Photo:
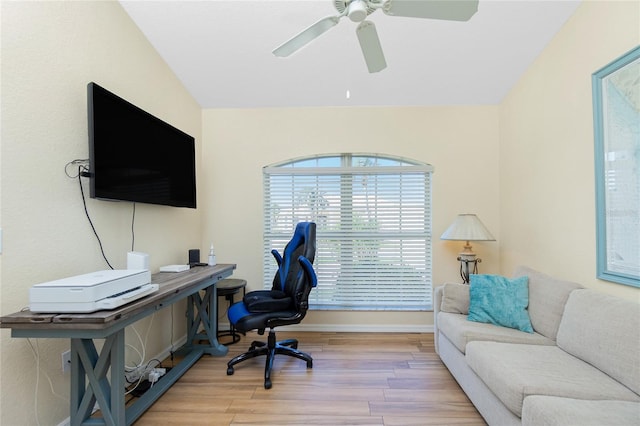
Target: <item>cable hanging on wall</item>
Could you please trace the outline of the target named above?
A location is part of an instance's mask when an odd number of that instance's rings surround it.
[[[85,213],[93,232],[98,242],[101,253],[103,258],[111,270],[114,269],[107,258],[100,238],[89,214],[81,178],[89,176],[88,159],[77,159],[70,162],[65,165],[65,174],[70,178],[78,179],[83,205]],[[73,175],[69,174],[69,166],[76,165],[77,167],[77,174]]]

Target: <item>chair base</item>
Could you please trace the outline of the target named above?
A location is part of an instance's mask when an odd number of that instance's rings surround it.
[[[266,390],[272,388],[271,376],[271,372],[276,354],[281,354],[297,358],[306,361],[308,369],[313,367],[313,360],[311,356],[298,350],[298,341],[295,339],[289,339],[277,342],[275,332],[272,328],[269,332],[267,343],[260,341],[253,341],[248,351],[233,358],[228,363],[227,375],[232,375],[234,372],[234,365],[249,359],[264,355],[266,356],[264,379],[264,386]]]

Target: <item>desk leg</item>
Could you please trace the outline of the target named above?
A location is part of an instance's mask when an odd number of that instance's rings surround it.
[[[70,418],[72,426],[84,425],[89,418],[96,401],[98,402],[102,415],[102,424],[116,426],[125,425],[125,399],[124,368],[124,328],[106,338],[99,356],[92,339],[82,338],[71,338],[71,377]],[[88,379],[89,385],[85,386]]]
[[[187,316],[187,340],[186,347],[189,349],[195,348],[202,349],[204,353],[216,356],[225,356],[228,352],[228,348],[217,341],[217,293],[216,286],[212,285],[205,289],[204,298],[200,293],[196,293],[188,297]],[[208,344],[197,344],[193,342],[203,340],[208,342]],[[198,331],[202,325],[202,332]]]
[[[218,322],[218,309],[217,286],[213,285],[207,289],[206,297],[208,297],[208,303],[209,307],[208,311],[209,315],[208,319],[209,325],[207,332],[208,337],[211,344],[211,348],[207,350],[205,348],[205,353],[212,355],[223,356],[228,353],[228,348],[218,342],[217,336]]]

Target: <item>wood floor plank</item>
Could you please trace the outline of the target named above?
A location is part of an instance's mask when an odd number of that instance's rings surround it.
[[[287,413],[293,415],[317,415],[350,416],[367,416],[370,414],[368,401],[333,401],[329,404],[320,404],[316,401],[306,400],[299,400],[293,403],[289,400],[254,400],[234,400],[228,410],[228,412],[237,413],[254,413],[259,412],[266,416]]]
[[[260,414],[237,414],[234,418],[230,426],[240,426],[244,425],[263,426],[343,426],[347,425],[352,426],[380,426],[384,425],[382,417],[376,416],[340,416],[324,415],[320,416],[314,415],[291,415],[283,414],[266,417]]]
[[[466,416],[473,413],[476,410],[470,404],[462,402],[445,402],[443,401],[431,402],[402,401],[404,402],[370,402],[371,411],[371,415],[392,416],[415,416],[428,414],[441,417],[449,417],[454,418],[462,415]]]
[[[442,416],[430,415],[412,416],[384,416],[383,418],[384,426],[441,426],[445,425],[450,426],[484,426],[487,424],[482,420],[469,417],[453,417],[449,415]]]
[[[202,394],[196,398],[192,396],[182,395],[167,395],[163,396],[162,401],[159,401],[152,405],[148,412],[160,411],[163,412],[182,412],[186,414],[220,413],[228,413],[231,406],[235,400],[210,396],[206,394]]]
[[[233,424],[234,414],[218,413],[207,415],[190,415],[186,417],[184,413],[180,412],[152,411],[147,411],[142,418],[135,423],[136,426],[198,426],[202,425],[211,426],[228,426]]]
[[[447,389],[431,390],[427,392],[417,392],[412,389],[384,389],[384,400],[390,402],[452,402],[469,403],[469,400],[463,392],[452,392]]]
[[[276,357],[272,374],[273,388],[264,390],[264,356],[249,360],[235,366],[234,375],[227,375],[227,363],[229,359],[247,350],[252,340],[264,341],[267,337],[248,332],[239,343],[229,346],[229,354],[224,357],[204,356],[182,377],[136,422],[136,426],[158,425],[263,426],[321,425],[408,426],[451,425],[478,426],[486,424],[434,351],[433,335],[428,333],[373,333],[293,332],[278,332],[278,339],[298,338],[300,350],[310,353],[314,357],[313,368],[307,369],[305,361],[280,355]]]
[[[274,399],[295,401],[304,400],[309,400],[318,402],[323,401],[383,401],[386,399],[385,390],[380,388],[353,388],[345,387],[323,388],[315,386],[305,385],[297,385],[283,384],[268,390],[261,388],[256,389],[252,399],[261,399],[270,400]]]

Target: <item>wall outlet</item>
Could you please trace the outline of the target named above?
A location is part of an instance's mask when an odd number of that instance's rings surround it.
[[[68,351],[66,351],[61,354],[62,366],[62,372],[65,373],[70,371],[71,367],[71,353],[69,349]]]

